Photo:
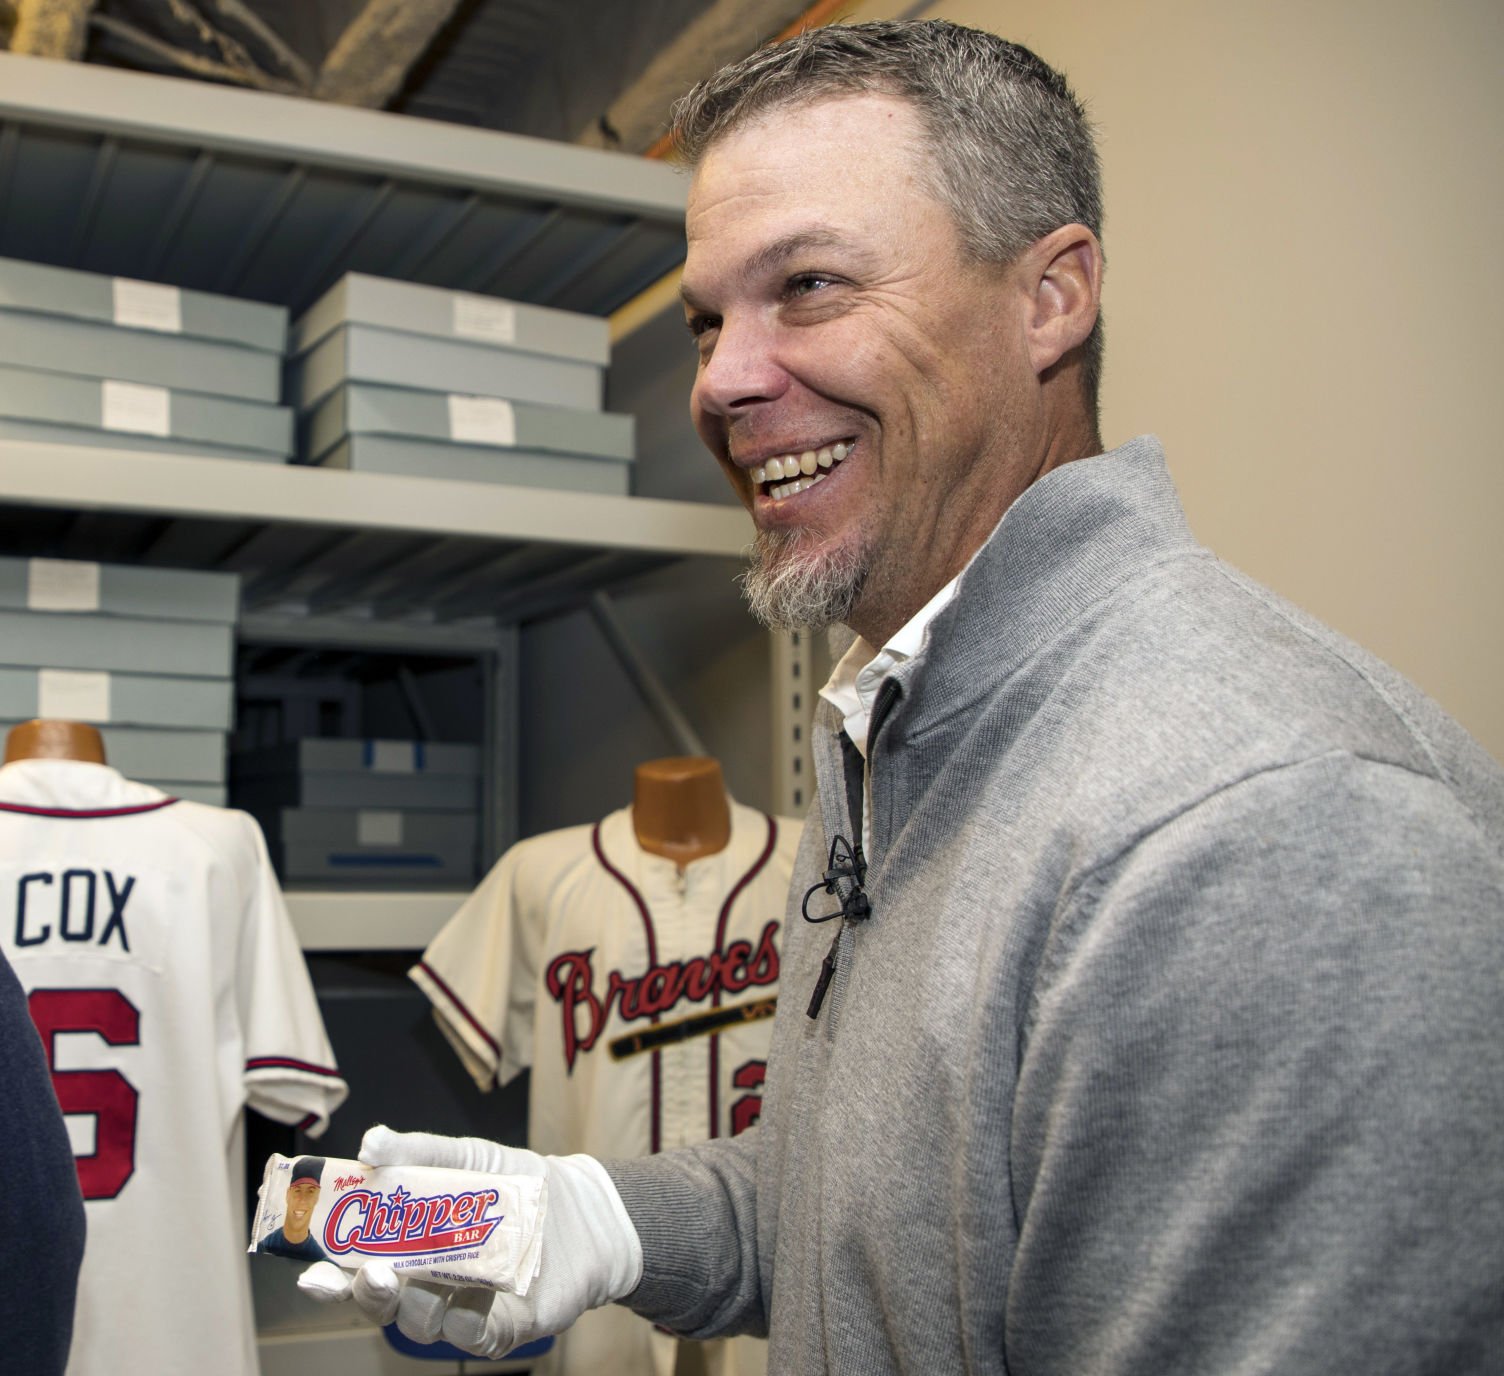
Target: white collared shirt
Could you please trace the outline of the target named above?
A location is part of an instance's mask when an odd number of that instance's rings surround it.
[[[820,689],[820,696],[842,713],[844,729],[866,762],[871,715],[880,684],[894,668],[916,656],[922,647],[929,624],[955,595],[961,574],[945,585],[877,651],[865,639],[858,635],[834,669],[828,682]],[[870,849],[871,774],[870,761],[864,769],[862,844],[864,853]]]

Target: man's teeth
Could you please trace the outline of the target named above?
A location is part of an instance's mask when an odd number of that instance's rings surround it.
[[[823,480],[828,470],[845,459],[852,446],[844,441],[815,450],[807,450],[800,454],[791,454],[774,458],[754,468],[751,475],[755,486],[770,482],[776,484],[769,489],[769,494],[776,499],[796,494]]]

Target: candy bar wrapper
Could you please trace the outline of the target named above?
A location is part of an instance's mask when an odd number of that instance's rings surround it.
[[[402,1277],[461,1286],[478,1286],[525,1295],[540,1266],[546,1186],[542,1177],[490,1175],[431,1167],[403,1166],[372,1167],[355,1160],[272,1154],[265,1169],[248,1250],[293,1257],[308,1262],[326,1259],[352,1272],[371,1259],[385,1261]]]

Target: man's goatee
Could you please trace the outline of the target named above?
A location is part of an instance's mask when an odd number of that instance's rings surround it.
[[[749,566],[741,578],[743,594],[754,617],[772,630],[818,630],[849,619],[870,569],[868,561],[862,552],[843,549],[824,552],[802,548],[819,540],[811,532],[797,531],[759,531],[749,551]]]

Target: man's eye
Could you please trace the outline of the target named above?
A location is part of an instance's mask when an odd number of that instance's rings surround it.
[[[698,338],[717,326],[719,322],[716,317],[706,314],[691,314],[685,319],[686,327],[692,337]]]
[[[812,273],[802,273],[790,278],[786,286],[786,294],[791,297],[800,297],[809,295],[833,284],[834,279],[824,274]]]

